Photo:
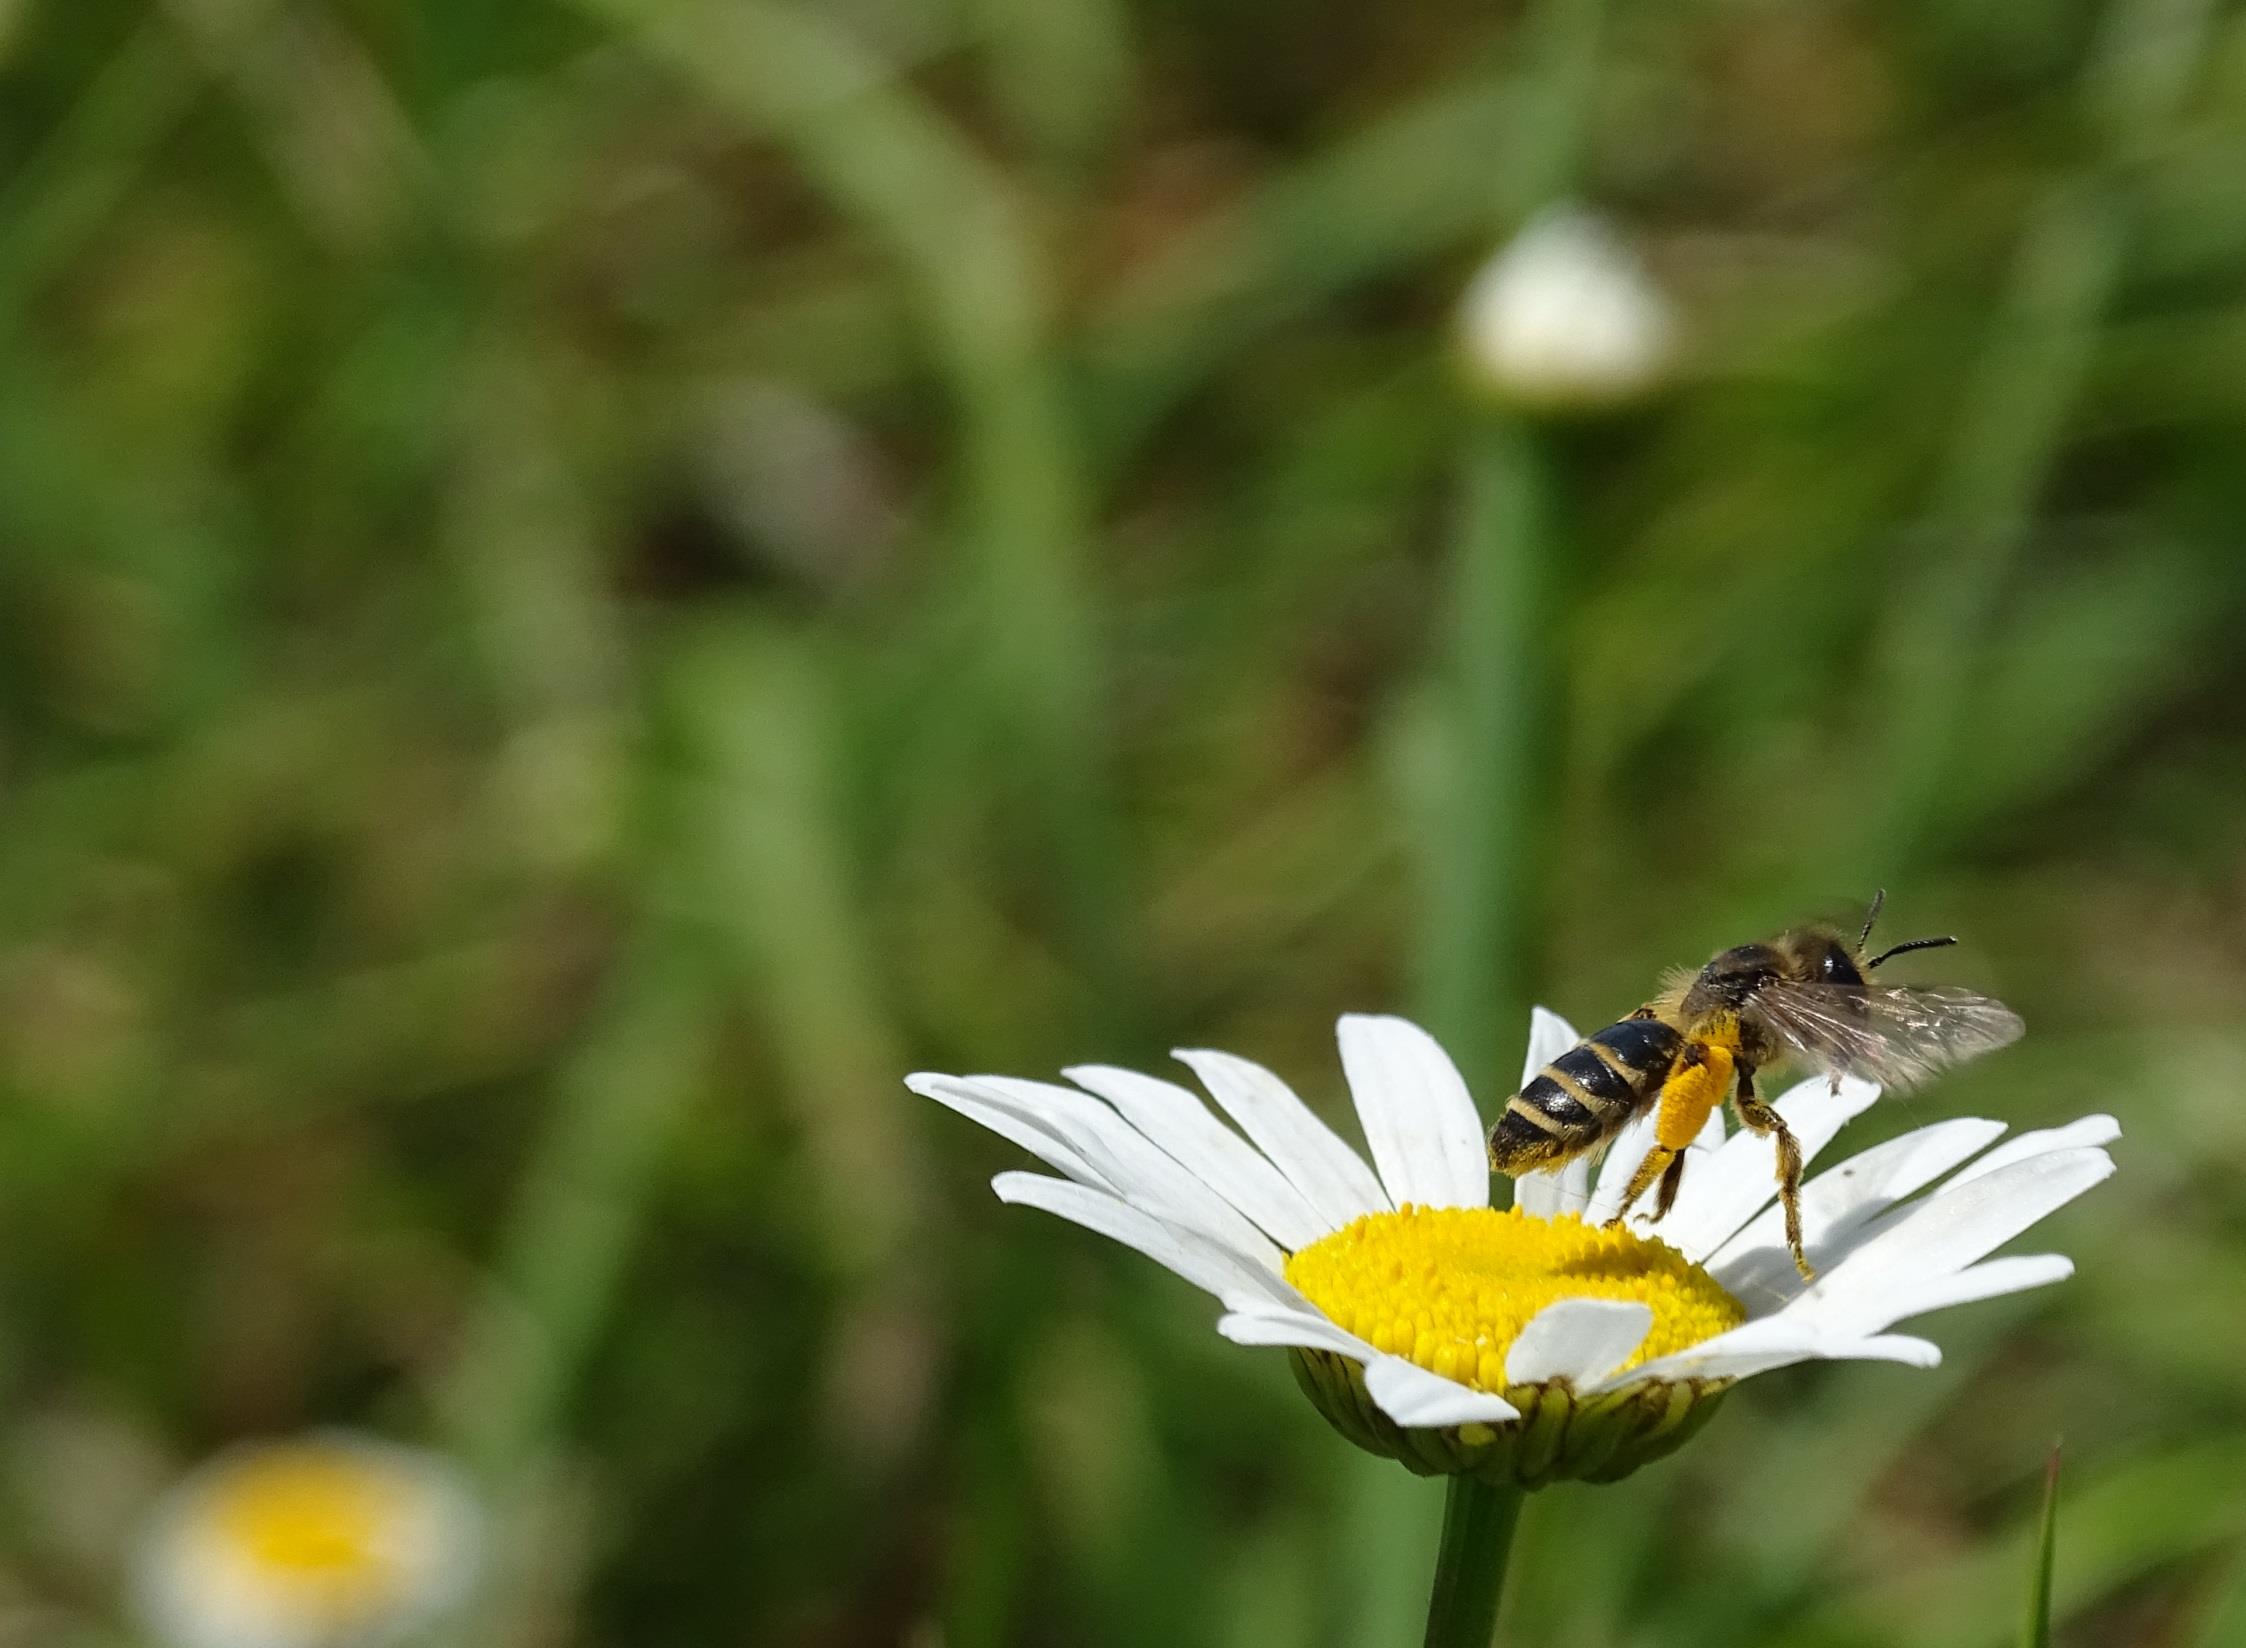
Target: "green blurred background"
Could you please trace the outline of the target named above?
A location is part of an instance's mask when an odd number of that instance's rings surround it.
[[[2028,1243],[2078,1256],[2065,1287],[1935,1319],[1943,1369],[1821,1368],[1758,1380],[1687,1453],[1620,1486],[1540,1495],[1516,1555],[1512,1640],[1541,1647],[1996,1644],[2013,1631],[2043,1455],[2066,1437],[2058,1599],[2073,1644],[2246,1644],[2246,18],[2202,0],[1193,5],[1174,0],[168,0],[7,0],[0,30],[0,1643],[122,1643],[116,1570],[136,1508],[175,1470],[235,1436],[350,1421],[467,1456],[503,1518],[478,1644],[1411,1644],[1441,1494],[1328,1435],[1273,1354],[1220,1343],[1209,1302],[1129,1255],[987,1195],[1017,1153],[902,1091],[905,1070],[1163,1064],[1171,1045],[1224,1045],[1277,1067],[1338,1116],[1337,1011],[1415,1011],[1457,1047],[1487,1110],[1513,1085],[1528,1000],[1594,1023],[1636,1004],[1660,969],[1889,886],[1891,931],[1964,934],[1938,968],[2020,1007],[2028,1041],[1851,1128],[1851,1147],[1941,1115],[2122,1116],[2121,1175]],[[1668,394],[1623,418],[1527,432],[1469,406],[1449,352],[1456,294],[1527,211],[1572,193],[1613,211],[1681,305],[1692,347]]]

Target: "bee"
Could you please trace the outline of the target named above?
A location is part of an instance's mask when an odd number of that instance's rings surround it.
[[[1675,1201],[1690,1145],[1713,1110],[1729,1097],[1744,1127],[1773,1140],[1787,1243],[1803,1277],[1815,1277],[1803,1249],[1800,1206],[1802,1152],[1782,1117],[1757,1094],[1756,1077],[1769,1067],[1793,1061],[1828,1074],[1835,1093],[1843,1075],[1865,1077],[1891,1089],[1910,1085],[1942,1068],[2017,1040],[2024,1028],[2019,1016],[1989,997],[1959,988],[1874,985],[1868,975],[1898,955],[1955,944],[1955,937],[1914,938],[1867,957],[1870,934],[1885,900],[1876,895],[1854,940],[1834,924],[1813,923],[1721,952],[1700,969],[1672,971],[1660,996],[1553,1060],[1509,1100],[1487,1139],[1492,1170],[1512,1175],[1554,1167],[1602,1144],[1650,1106],[1656,1117],[1654,1142],[1628,1184],[1615,1223],[1658,1181],[1654,1220],[1663,1219]]]

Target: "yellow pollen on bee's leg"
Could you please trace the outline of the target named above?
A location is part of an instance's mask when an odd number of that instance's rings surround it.
[[[1514,1210],[1406,1207],[1395,1212],[1370,1214],[1296,1252],[1287,1260],[1286,1279],[1337,1323],[1387,1352],[1479,1389],[1503,1391],[1505,1355],[1529,1321],[1547,1305],[1566,1297],[1638,1300],[1653,1309],[1653,1327],[1625,1367],[1683,1350],[1741,1323],[1746,1312],[1713,1278],[1674,1249],[1622,1227],[1592,1227],[1570,1213],[1543,1220]]]

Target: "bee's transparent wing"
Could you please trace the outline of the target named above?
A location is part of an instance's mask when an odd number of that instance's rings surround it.
[[[1854,986],[1777,982],[1756,992],[1755,1007],[1773,1032],[1806,1061],[1829,1072],[1865,1077],[1891,1089],[1912,1086],[1946,1067],[2018,1040],[2024,1029],[2021,1019],[1999,1001],[1962,988]]]

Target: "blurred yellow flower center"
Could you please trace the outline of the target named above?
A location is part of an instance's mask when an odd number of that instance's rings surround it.
[[[385,1537],[404,1513],[405,1483],[368,1462],[337,1451],[304,1447],[272,1450],[242,1464],[216,1492],[211,1512],[219,1533],[259,1567],[347,1588],[379,1588],[392,1577],[393,1565]]]
[[[1396,1212],[1369,1214],[1291,1255],[1286,1264],[1286,1279],[1339,1325],[1384,1351],[1484,1391],[1503,1392],[1505,1354],[1532,1317],[1557,1299],[1587,1297],[1643,1302],[1653,1310],[1652,1330],[1625,1367],[1673,1353],[1741,1324],[1747,1313],[1709,1275],[1674,1249],[1621,1227],[1592,1227],[1571,1213],[1548,1220],[1513,1211],[1407,1206]]]

